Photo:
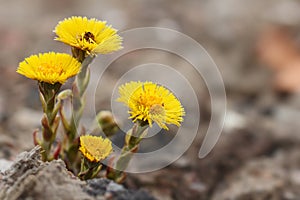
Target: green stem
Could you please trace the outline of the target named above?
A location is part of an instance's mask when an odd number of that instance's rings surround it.
[[[75,139],[77,131],[77,126],[75,125],[78,125],[82,116],[83,111],[85,106],[85,92],[89,83],[90,78],[90,74],[89,65],[93,60],[95,56],[91,56],[83,57],[86,54],[81,52],[83,51],[78,51],[82,53],[78,53],[78,57],[77,59],[82,62],[81,67],[81,71],[76,77],[73,87],[73,106],[71,119],[70,123],[70,127],[68,131],[69,133],[69,137],[70,141]]]
[[[107,177],[119,183],[124,181],[125,175],[124,171],[128,166],[130,161],[135,153],[137,152],[139,144],[143,138],[144,135],[147,128],[148,128],[148,124],[138,121],[139,122],[135,123],[133,127],[126,136],[125,143],[121,151],[121,153],[118,159],[115,164],[114,169],[110,168],[108,172]]]
[[[42,158],[45,162],[52,159],[50,156],[51,147],[55,139],[59,121],[56,117],[57,115],[58,108],[55,108],[56,104],[56,96],[62,84],[58,83],[52,84],[44,82],[39,82],[39,88],[42,105],[43,105],[43,109],[44,115],[42,119],[42,125],[43,139],[41,143],[42,148],[43,148],[42,154]]]
[[[81,168],[79,174],[78,172],[78,177],[82,180],[86,180],[91,179],[97,176],[100,171],[102,166],[100,162],[91,162],[86,159],[87,158],[82,158],[81,161]]]
[[[94,57],[93,55],[87,55],[85,51],[76,48],[72,48],[73,57],[83,64],[81,64],[81,72],[77,75],[73,84],[72,108],[71,118],[69,123],[64,122],[64,126],[65,133],[67,137],[67,143],[65,147],[65,160],[67,164],[74,172],[78,170],[73,166],[77,166],[78,161],[80,160],[78,152],[79,144],[77,141],[77,136],[78,128],[77,128],[80,122],[85,105],[85,92],[89,83],[90,75],[89,64],[93,61]]]

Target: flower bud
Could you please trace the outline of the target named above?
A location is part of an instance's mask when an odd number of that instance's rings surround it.
[[[117,124],[113,117],[112,113],[109,111],[103,111],[99,112],[96,118],[99,125],[104,133],[107,137],[113,136],[119,129]]]

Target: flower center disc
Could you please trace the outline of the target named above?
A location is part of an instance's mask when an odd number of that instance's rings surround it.
[[[45,63],[41,64],[38,68],[39,71],[44,74],[58,74],[60,75],[63,71],[62,67],[58,66],[49,65],[48,63]]]
[[[90,32],[85,32],[83,36],[83,38],[86,42],[91,43],[95,43],[95,36]]]
[[[149,114],[154,115],[165,116],[165,110],[162,105],[156,104],[152,106],[151,107],[149,113]]]

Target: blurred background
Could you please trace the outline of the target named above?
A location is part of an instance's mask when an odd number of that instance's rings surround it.
[[[26,79],[15,72],[19,62],[32,54],[51,51],[70,52],[66,45],[53,41],[54,35],[53,30],[58,21],[73,15],[80,15],[104,20],[120,31],[141,27],[163,27],[181,32],[191,37],[204,47],[219,68],[226,88],[227,100],[227,114],[222,134],[217,144],[211,153],[202,160],[197,156],[211,116],[210,99],[207,89],[200,76],[195,75],[187,62],[170,53],[152,50],[131,53],[114,62],[104,75],[104,85],[96,98],[96,109],[110,109],[112,89],[120,77],[134,65],[152,62],[162,63],[177,69],[187,76],[199,100],[201,121],[198,134],[192,145],[179,160],[165,168],[154,172],[141,174],[129,174],[125,185],[130,188],[143,188],[159,199],[300,199],[300,136],[299,132],[300,106],[300,33],[300,2],[296,0],[254,0],[250,1],[230,0],[191,0],[187,1],[173,0],[139,0],[127,1],[115,0],[107,1],[91,0],[87,1],[69,0],[40,1],[36,0],[8,1],[0,0],[0,48],[0,159],[13,160],[17,154],[33,147],[32,131],[40,126],[41,110],[36,82]],[[101,67],[101,56],[92,64],[93,68]],[[97,79],[92,79],[90,84],[97,84]]]

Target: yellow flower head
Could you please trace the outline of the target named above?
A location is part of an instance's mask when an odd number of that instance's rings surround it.
[[[80,147],[79,149],[86,159],[87,158],[89,161],[94,162],[98,162],[106,158],[112,151],[112,145],[110,140],[105,138],[101,138],[103,137],[99,136],[100,137],[96,136],[86,135],[80,137]]]
[[[174,124],[180,127],[180,123],[183,121],[183,117],[185,114],[184,109],[179,101],[169,90],[162,86],[155,84],[151,82],[129,82],[119,87],[119,91],[120,97],[116,100],[123,103],[130,108],[129,109],[130,118],[134,121],[139,120],[147,122],[152,127],[152,122],[156,122],[161,128],[168,130],[167,124]]]
[[[62,53],[58,53],[51,52],[47,53],[35,55],[30,56],[20,63],[18,68],[17,73],[21,74],[31,79],[37,80],[41,82],[46,82],[52,84],[54,84],[58,82],[62,84],[69,78],[79,73],[80,69],[81,63],[68,54]]]
[[[71,46],[85,51],[88,53],[98,54],[96,53],[105,54],[110,53],[118,50],[122,48],[121,44],[123,39],[117,34],[117,30],[113,29],[111,26],[107,26],[105,21],[100,21],[94,18],[90,19],[85,17],[74,16],[63,20],[59,22],[54,31],[58,35],[55,39]]]

